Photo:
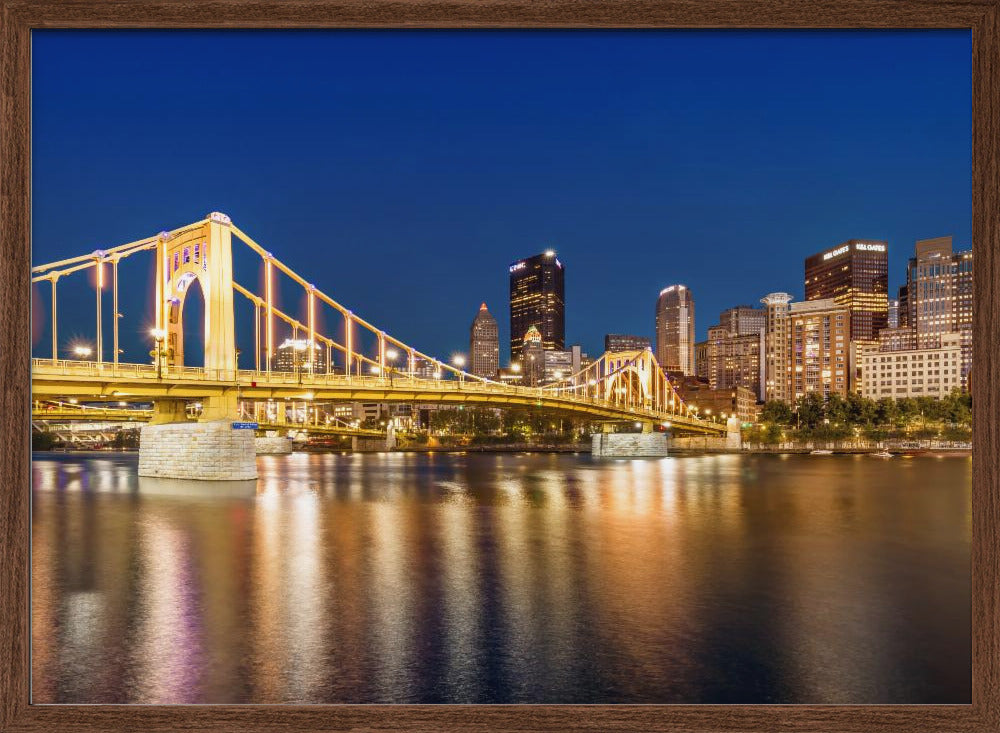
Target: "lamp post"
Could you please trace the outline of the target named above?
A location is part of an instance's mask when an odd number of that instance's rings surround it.
[[[452,364],[459,369],[459,389],[464,382],[464,371],[463,367],[466,365],[466,360],[464,356],[460,354],[458,354],[452,357]]]
[[[157,380],[162,379],[162,359],[165,353],[162,346],[167,334],[163,329],[155,328],[150,331],[150,335],[154,338],[155,348],[151,355],[155,357],[157,369]]]
[[[394,349],[390,348],[384,352],[385,367],[388,372],[390,384],[391,388],[393,385],[393,374],[394,368],[392,364],[398,356],[398,352]]]

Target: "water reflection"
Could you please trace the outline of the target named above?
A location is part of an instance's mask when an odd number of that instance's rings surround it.
[[[33,465],[33,702],[153,703],[486,702],[741,702],[968,703],[970,695],[969,512],[969,460],[721,456],[599,462],[576,456],[307,455],[260,457],[258,482],[219,482],[220,486],[137,478],[134,455],[37,455]]]

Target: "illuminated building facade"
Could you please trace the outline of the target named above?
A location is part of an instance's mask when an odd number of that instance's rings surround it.
[[[909,260],[907,275],[908,307],[908,326],[913,329],[918,347],[924,347],[934,342],[937,335],[948,333],[958,333],[962,344],[963,358],[962,372],[963,386],[971,368],[972,348],[972,293],[973,285],[972,250],[953,252],[951,236],[916,241],[915,256]]]
[[[765,335],[763,329],[755,333],[740,334],[730,331],[728,326],[721,324],[708,328],[708,339],[698,344],[696,350],[700,356],[696,368],[698,376],[707,379],[711,389],[727,389],[742,387],[750,391],[756,400],[764,400],[765,388],[762,368],[765,351]]]
[[[641,336],[618,334],[606,334],[605,339],[605,351],[612,352],[618,352],[651,349],[651,342],[649,338]]]
[[[719,325],[725,328],[729,334],[740,336],[762,333],[766,328],[766,320],[767,314],[766,309],[747,305],[739,305],[721,312],[719,320]]]
[[[891,329],[899,328],[900,324],[900,300],[897,298],[889,301],[888,306],[887,323],[887,327]]]
[[[305,339],[287,339],[276,349],[272,364],[272,370],[279,372],[297,372],[321,374],[327,372],[326,350],[321,345]]]
[[[888,326],[888,247],[886,241],[851,239],[831,249],[816,254],[805,259],[805,301],[832,299],[839,305],[846,306],[850,313],[850,340],[871,341],[877,339],[879,330]]]
[[[824,397],[834,394],[846,395],[850,387],[850,311],[846,306],[829,299],[790,303],[791,297],[786,293],[773,293],[762,300],[768,307],[767,331],[765,335],[765,398],[793,403],[800,397],[815,391]]]
[[[540,331],[532,324],[528,329],[522,340],[520,352],[522,359],[521,363],[522,383],[528,386],[537,386],[543,382],[545,371],[545,351]]]
[[[765,305],[766,315],[764,365],[765,383],[765,401],[777,400],[785,402],[789,401],[788,317],[792,296],[787,293],[777,292],[766,296],[760,301]]]
[[[962,341],[960,333],[953,332],[926,336],[926,346],[890,351],[881,350],[867,351],[862,356],[862,395],[874,399],[890,398],[897,399],[922,396],[940,398],[963,386],[962,367]]]
[[[499,372],[499,338],[497,322],[489,312],[484,301],[481,306],[470,327],[469,370],[473,375],[495,380]]]
[[[656,360],[665,371],[695,375],[695,308],[693,296],[689,288],[683,285],[672,285],[661,290],[657,301],[655,314]]]
[[[510,287],[510,343],[512,364],[524,361],[522,351],[526,334],[531,327],[535,327],[541,336],[543,349],[563,350],[565,340],[564,267],[552,249],[541,254],[512,263],[509,267]]]

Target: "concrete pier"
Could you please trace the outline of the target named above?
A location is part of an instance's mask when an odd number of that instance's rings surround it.
[[[216,420],[205,422],[174,422],[146,425],[141,428],[138,476],[196,480],[223,480],[227,481],[250,480],[257,478],[254,430],[234,428],[231,420]]]
[[[653,432],[633,433],[602,433],[592,434],[592,449],[591,453],[593,457],[662,457],[668,455],[669,445],[668,435],[664,433]]]

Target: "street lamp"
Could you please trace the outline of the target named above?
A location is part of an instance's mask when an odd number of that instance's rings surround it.
[[[464,356],[460,354],[455,354],[452,359],[452,364],[459,368],[459,377],[460,387],[464,380],[464,369],[462,368],[466,365],[466,360]]]
[[[388,373],[391,388],[393,385],[393,376],[394,368],[391,363],[398,357],[398,352],[394,349],[390,348],[385,351],[384,356],[386,364],[384,366]]]
[[[85,359],[91,356],[93,352],[91,347],[84,345],[78,345],[73,348],[74,355],[81,359]]]
[[[157,379],[162,379],[162,359],[165,354],[162,345],[166,337],[165,329],[155,328],[150,330],[150,334],[153,338],[156,345],[155,350],[150,354],[156,359],[157,373]]]

